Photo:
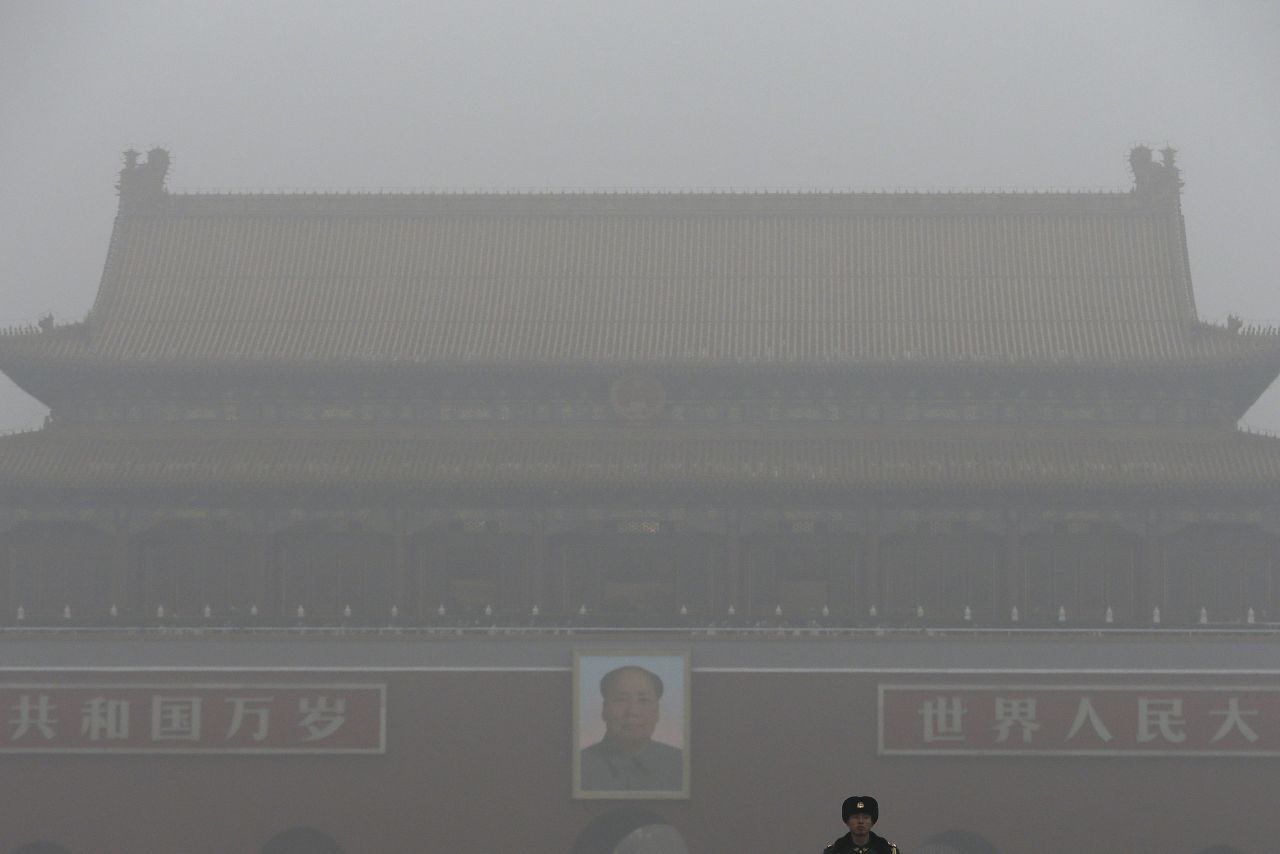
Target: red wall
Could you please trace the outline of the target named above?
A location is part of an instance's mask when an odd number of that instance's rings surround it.
[[[0,755],[0,853],[35,839],[55,840],[74,853],[221,854],[258,851],[270,836],[292,825],[314,826],[340,840],[348,854],[407,851],[569,853],[579,833],[596,815],[637,802],[570,798],[571,673],[560,671],[495,672],[279,673],[219,674],[217,682],[384,682],[387,686],[386,754],[349,756],[141,755]],[[913,674],[695,672],[692,690],[692,799],[642,802],[683,832],[692,854],[732,851],[816,851],[840,833],[839,804],[847,794],[874,793],[883,805],[879,831],[911,851],[942,830],[966,829],[983,835],[1003,854],[1078,852],[1082,836],[1107,838],[1088,850],[1187,852],[1219,843],[1258,853],[1274,850],[1273,794],[1280,790],[1280,758],[1134,757],[918,757],[877,755],[877,685],[930,679]],[[207,674],[88,672],[38,676],[2,673],[5,682],[211,681]],[[1032,682],[1150,683],[1150,677],[1057,675]],[[1214,682],[1280,687],[1280,678],[1214,678]],[[1258,727],[1280,727],[1279,705],[1251,720]],[[1028,683],[1027,677],[986,675],[969,681]],[[1203,678],[1160,676],[1162,684],[1204,682]]]

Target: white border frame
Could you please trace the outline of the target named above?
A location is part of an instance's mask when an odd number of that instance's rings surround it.
[[[212,690],[235,689],[255,690],[264,689],[320,689],[377,691],[379,706],[377,746],[368,748],[255,748],[247,747],[223,748],[215,747],[195,748],[176,746],[152,748],[147,747],[93,748],[65,747],[37,748],[0,748],[0,755],[71,754],[222,755],[318,755],[385,754],[387,738],[387,683],[193,683],[153,682],[131,683],[29,683],[5,682],[0,684],[3,689],[57,690],[68,689],[139,690]]]
[[[1039,750],[973,749],[934,750],[926,749],[886,749],[884,728],[885,716],[884,698],[886,691],[949,690],[992,690],[1131,692],[1146,691],[1190,693],[1195,692],[1261,692],[1280,693],[1280,688],[1254,685],[1154,685],[1150,684],[1128,685],[1106,684],[1020,684],[1014,683],[992,684],[893,684],[879,683],[877,687],[877,755],[889,756],[1027,757],[1090,758],[1108,757],[1247,758],[1274,758],[1280,756],[1280,750],[1145,750],[1123,749],[1107,750],[1085,749],[1079,750],[1063,749]]]
[[[571,737],[572,797],[576,799],[689,799],[691,791],[691,672],[690,652],[686,649],[682,650],[613,647],[575,649],[573,655],[571,704],[573,709]],[[676,790],[639,791],[615,790],[582,790],[581,785],[580,753],[581,711],[584,702],[583,691],[590,691],[593,704],[597,702],[598,684],[584,685],[581,678],[582,660],[592,658],[653,658],[679,660],[683,683],[682,687],[683,707],[680,711],[683,738],[682,753],[682,789]],[[667,709],[668,714],[675,710]]]

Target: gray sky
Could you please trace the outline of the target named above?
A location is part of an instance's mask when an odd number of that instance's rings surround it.
[[[1106,2],[816,2],[757,0],[358,2],[0,0],[0,158],[8,173],[0,194],[0,326],[31,321],[50,311],[60,322],[83,318],[96,292],[116,204],[113,186],[124,148],[164,145],[172,152],[171,189],[538,187],[1128,188],[1127,151],[1135,141],[1179,148],[1192,266],[1201,317],[1221,322],[1230,311],[1252,322],[1280,324],[1280,6],[1266,0],[1110,0]],[[0,431],[36,426],[45,410],[0,377]],[[1280,388],[1273,388],[1244,423],[1280,432]]]

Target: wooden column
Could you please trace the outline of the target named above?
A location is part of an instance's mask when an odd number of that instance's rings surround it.
[[[852,547],[847,557],[849,563],[849,581],[844,605],[849,619],[855,620],[865,614],[867,599],[866,578],[867,537],[864,529],[851,543]]]
[[[725,563],[719,601],[715,603],[721,616],[727,613],[728,606],[732,605],[739,613],[743,613],[746,603],[741,600],[742,589],[741,518],[740,513],[735,510],[729,513],[725,542]]]
[[[421,611],[426,619],[434,619],[440,605],[445,604],[448,583],[443,568],[449,564],[449,554],[454,547],[454,537],[446,524],[441,523],[433,526],[422,539],[426,548],[420,552],[417,569],[420,586]]]
[[[1017,607],[1023,620],[1029,616],[1025,585],[1025,566],[1020,514],[1016,511],[1010,511],[1005,514],[1005,543],[1003,596],[997,596],[996,613],[992,616],[998,621],[1011,620],[1012,608]]]
[[[133,597],[130,592],[131,578],[135,572],[132,537],[124,520],[116,518],[111,536],[111,552],[109,568],[108,601],[101,606],[109,615],[110,607],[115,606],[121,617],[133,610]]]
[[[1158,518],[1153,514],[1145,523],[1141,549],[1140,572],[1138,587],[1138,596],[1135,606],[1136,612],[1132,617],[1136,623],[1150,622],[1155,607],[1160,607],[1162,613],[1167,610],[1164,593],[1164,565]]]
[[[1265,600],[1263,604],[1264,612],[1255,616],[1259,619],[1274,621],[1280,613],[1280,538],[1272,538],[1271,543],[1271,559],[1266,578],[1265,593]]]
[[[16,620],[16,609],[19,603],[15,601],[16,597],[15,589],[17,582],[16,576],[17,572],[15,550],[11,540],[12,528],[0,539],[0,576],[3,580],[3,585],[0,589],[0,625],[10,624]]]
[[[868,618],[873,605],[881,614],[884,610],[883,593],[884,588],[883,569],[881,555],[881,543],[883,532],[883,522],[880,514],[876,509],[868,512],[864,550],[865,559],[864,576],[864,596],[860,613],[854,614],[857,619]]]
[[[392,600],[386,607],[393,603],[399,610],[402,619],[416,616],[416,604],[413,600],[412,591],[413,587],[410,572],[409,550],[410,546],[404,510],[398,510],[394,515],[393,523],[392,588],[390,592]]]
[[[251,526],[250,539],[251,540],[249,565],[246,574],[246,589],[250,600],[242,606],[247,617],[250,607],[256,605],[260,620],[272,616],[270,608],[274,607],[274,597],[269,594],[269,578],[272,574],[270,564],[270,535],[264,519],[256,518]]]
[[[836,547],[835,543],[838,535],[833,526],[820,531],[815,530],[815,536],[819,537],[818,548],[820,564],[825,581],[827,593],[821,606],[839,612],[841,598],[848,599],[847,591],[843,596],[837,595],[852,586],[852,567],[849,566],[844,549]]]
[[[542,512],[533,513],[532,526],[532,551],[527,594],[529,610],[536,605],[542,613],[547,607],[547,596],[546,575],[547,571],[546,560],[546,518]]]
[[[130,536],[135,546],[130,588],[130,610],[145,619],[155,618],[160,604],[171,614],[174,607],[172,602],[151,601],[156,599],[154,587],[155,549],[153,537],[147,536],[135,530]]]

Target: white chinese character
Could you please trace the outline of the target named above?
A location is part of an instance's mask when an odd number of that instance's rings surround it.
[[[20,695],[19,701],[10,707],[16,715],[8,722],[14,727],[11,740],[19,740],[34,728],[48,741],[55,737],[54,725],[58,722],[53,715],[54,708],[47,695],[40,695],[33,705],[30,695]]]
[[[922,703],[919,710],[922,720],[924,741],[928,743],[943,741],[964,741],[963,726],[963,718],[967,711],[964,707],[961,698],[954,697],[941,697]]]
[[[314,703],[305,698],[299,699],[299,714],[302,716],[298,724],[308,732],[303,738],[304,742],[323,739],[334,733],[345,721],[345,698],[331,698],[323,695],[315,698]]]
[[[1250,744],[1258,740],[1258,736],[1243,718],[1247,716],[1252,717],[1258,714],[1256,710],[1242,711],[1239,707],[1239,700],[1235,696],[1228,699],[1228,706],[1226,710],[1208,712],[1214,716],[1223,716],[1224,720],[1216,734],[1212,737],[1211,742],[1217,742],[1226,736],[1232,728],[1238,729]]]
[[[270,706],[273,698],[267,697],[232,697],[224,701],[233,704],[232,718],[225,738],[230,739],[238,733],[242,727],[246,717],[251,716],[255,717],[256,725],[250,737],[255,741],[263,741],[268,734]]]
[[[129,732],[129,700],[109,699],[99,696],[86,701],[81,707],[81,735],[88,736],[89,740],[96,741],[103,739],[127,739]]]
[[[1029,743],[1034,732],[1040,729],[1040,724],[1036,722],[1036,700],[1032,698],[1015,699],[995,698],[995,714],[997,722],[993,727],[997,732],[996,742],[1003,742],[1007,740],[1013,725],[1019,726],[1022,742]]]
[[[1137,739],[1141,743],[1149,742],[1157,739],[1157,734],[1165,740],[1174,743],[1184,742],[1187,735],[1179,729],[1186,724],[1182,714],[1182,699],[1159,699],[1139,698],[1138,729]]]
[[[196,741],[200,740],[201,720],[201,700],[197,697],[175,697],[153,696],[152,707],[151,736],[152,740],[181,740]]]
[[[1080,701],[1075,719],[1067,736],[1067,740],[1073,739],[1082,728],[1087,721],[1091,727],[1095,735],[1104,742],[1108,742],[1112,739],[1112,735],[1095,710],[1089,697],[1084,697]]]

